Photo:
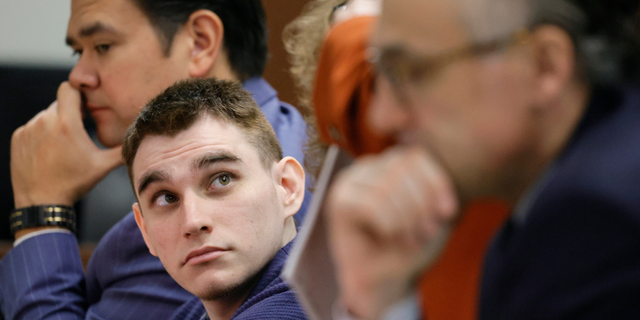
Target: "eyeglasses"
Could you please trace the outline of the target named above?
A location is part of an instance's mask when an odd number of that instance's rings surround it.
[[[329,24],[333,24],[336,12],[341,9],[345,9],[348,3],[348,1],[345,1],[333,7],[331,12],[329,16]]]
[[[507,37],[487,42],[466,44],[461,47],[450,50],[443,53],[426,57],[419,57],[411,54],[399,47],[391,47],[381,50],[372,47],[368,53],[370,61],[379,74],[386,77],[392,87],[399,102],[405,104],[409,102],[409,95],[406,88],[413,86],[419,86],[429,82],[436,78],[441,72],[445,68],[455,62],[472,57],[486,55],[506,48],[510,46],[523,43],[527,41],[530,34],[527,29],[522,29],[514,33]]]

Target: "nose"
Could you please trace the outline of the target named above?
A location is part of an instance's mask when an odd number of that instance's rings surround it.
[[[376,83],[376,90],[369,110],[368,119],[371,128],[383,136],[395,136],[408,124],[409,116],[406,107],[401,106],[397,97],[388,79],[383,76],[378,76]]]
[[[195,195],[189,196],[185,195],[185,199],[183,199],[182,211],[183,215],[183,235],[188,238],[193,236],[197,236],[203,233],[207,233],[211,232],[213,227],[211,218],[206,209],[206,206],[201,202],[205,201]]]
[[[69,81],[72,86],[76,89],[96,89],[99,85],[99,78],[96,70],[93,65],[93,64],[88,55],[82,55],[72,70],[69,75]]]

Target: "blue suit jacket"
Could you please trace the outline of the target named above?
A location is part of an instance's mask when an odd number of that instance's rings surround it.
[[[487,255],[481,290],[480,319],[492,320],[509,319],[640,319],[640,90],[621,88],[597,88],[582,121],[565,149],[531,197],[528,208],[515,214],[497,236]]]
[[[41,235],[27,240],[10,251],[0,263],[0,306],[6,319],[168,319],[174,311],[195,297],[179,286],[166,272],[159,260],[150,254],[138,229],[132,212],[113,227],[101,240],[90,261],[85,279],[75,236],[61,233]],[[285,156],[292,156],[302,163],[302,146],[306,137],[306,125],[297,110],[291,106],[278,100],[276,91],[262,78],[252,78],[243,83],[246,90],[250,91],[273,127],[280,142]],[[307,190],[303,206],[295,218],[301,220],[310,201],[310,194]]]

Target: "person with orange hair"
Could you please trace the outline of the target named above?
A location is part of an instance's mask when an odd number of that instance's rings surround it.
[[[319,0],[310,2],[302,15],[287,26],[284,33],[285,43],[291,56],[292,67],[291,72],[298,87],[300,106],[304,107],[307,123],[311,124],[308,133],[310,140],[307,146],[305,157],[307,170],[316,176],[327,145],[336,143],[354,157],[380,152],[394,144],[393,139],[378,134],[368,125],[367,117],[375,82],[375,71],[370,63],[369,38],[378,18],[381,1],[375,0]],[[430,319],[455,320],[471,320],[476,318],[481,267],[482,260],[489,241],[506,216],[507,207],[498,200],[483,199],[468,206],[459,220],[440,261],[422,275],[420,282],[420,298],[423,316]]]
[[[480,293],[479,319],[640,319],[640,163],[640,37],[639,0],[590,1],[566,0],[542,1],[518,0],[385,0],[379,24],[371,39],[378,75],[374,99],[369,110],[370,125],[378,133],[395,137],[399,145],[379,155],[358,159],[334,180],[326,202],[332,259],[336,266],[343,302],[351,313],[366,320],[379,318],[414,292],[416,271],[433,266],[440,254],[436,244],[455,224],[465,205],[485,196],[504,198],[513,211],[485,254]]]

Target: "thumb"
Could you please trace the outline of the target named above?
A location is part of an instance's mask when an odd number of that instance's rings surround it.
[[[57,96],[57,100],[58,104],[57,109],[59,116],[68,118],[72,120],[76,123],[82,123],[82,115],[81,106],[82,104],[80,91],[74,88],[67,82],[62,82],[58,89]]]
[[[107,149],[101,150],[96,154],[97,160],[96,158],[96,163],[102,170],[100,171],[108,172],[123,164],[124,162],[121,154],[122,150],[122,145]]]

